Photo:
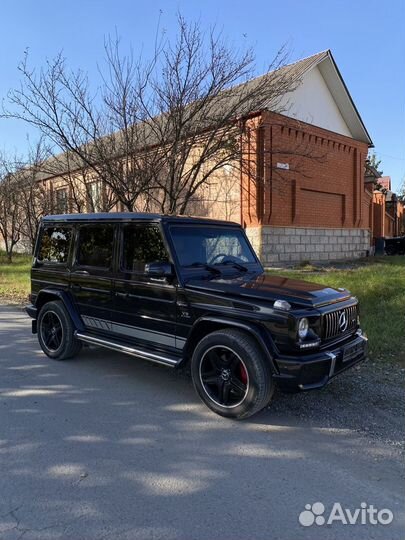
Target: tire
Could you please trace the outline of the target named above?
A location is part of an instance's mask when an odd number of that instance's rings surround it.
[[[77,355],[81,348],[81,342],[74,337],[74,333],[75,329],[71,319],[66,309],[61,301],[52,301],[47,303],[41,308],[38,319],[38,341],[44,353],[50,358],[56,360],[65,360],[73,357]]]
[[[212,411],[227,418],[244,419],[254,415],[268,405],[274,392],[274,384],[269,363],[254,338],[241,331],[233,329],[222,329],[205,336],[198,344],[191,359],[191,373],[194,386],[200,398]]]

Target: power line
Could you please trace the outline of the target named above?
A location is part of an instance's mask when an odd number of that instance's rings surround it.
[[[379,156],[386,157],[387,157],[391,159],[395,159],[398,160],[405,161],[405,157],[401,157],[393,156],[385,154],[378,152],[375,153]]]

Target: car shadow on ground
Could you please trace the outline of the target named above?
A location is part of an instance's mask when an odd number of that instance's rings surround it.
[[[278,538],[336,538],[336,532],[321,528],[308,530],[298,525],[297,516],[307,502],[318,500],[330,505],[340,496],[349,506],[359,504],[359,495],[377,504],[395,507],[401,503],[402,487],[396,446],[365,432],[360,413],[347,424],[353,405],[369,415],[370,400],[359,389],[359,380],[352,389],[345,375],[322,391],[303,395],[278,395],[269,408],[251,419],[240,422],[227,420],[213,414],[198,400],[188,376],[153,364],[96,348],[84,348],[76,360],[53,362],[41,354],[35,337],[29,335],[29,323],[24,316],[4,312],[0,321],[0,412],[1,416],[0,457],[2,472],[0,479],[0,538],[7,540],[23,534],[25,538],[119,539],[150,538],[201,539]],[[370,538],[370,529],[357,530],[356,538]],[[398,523],[390,531],[390,538],[401,538]],[[351,528],[338,536],[344,538],[354,534]]]

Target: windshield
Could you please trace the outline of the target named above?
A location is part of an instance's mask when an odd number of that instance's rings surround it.
[[[171,234],[178,260],[182,267],[190,267],[200,265],[210,265],[233,264],[242,268],[245,264],[253,263],[257,264],[257,260],[241,229],[236,228],[209,226],[175,226],[171,228]]]

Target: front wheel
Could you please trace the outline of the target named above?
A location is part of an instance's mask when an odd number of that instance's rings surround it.
[[[56,360],[64,360],[75,356],[81,350],[81,344],[74,336],[74,329],[72,321],[66,309],[61,301],[52,301],[45,304],[41,309],[38,319],[38,337],[39,343],[44,353],[49,357]]]
[[[226,329],[213,332],[202,339],[198,344],[194,352],[191,363],[191,374],[196,391],[204,403],[212,410],[218,414],[226,417],[239,419],[248,418],[262,409],[270,402],[274,389],[274,383],[272,378],[269,364],[256,341],[246,333],[232,329]]]

